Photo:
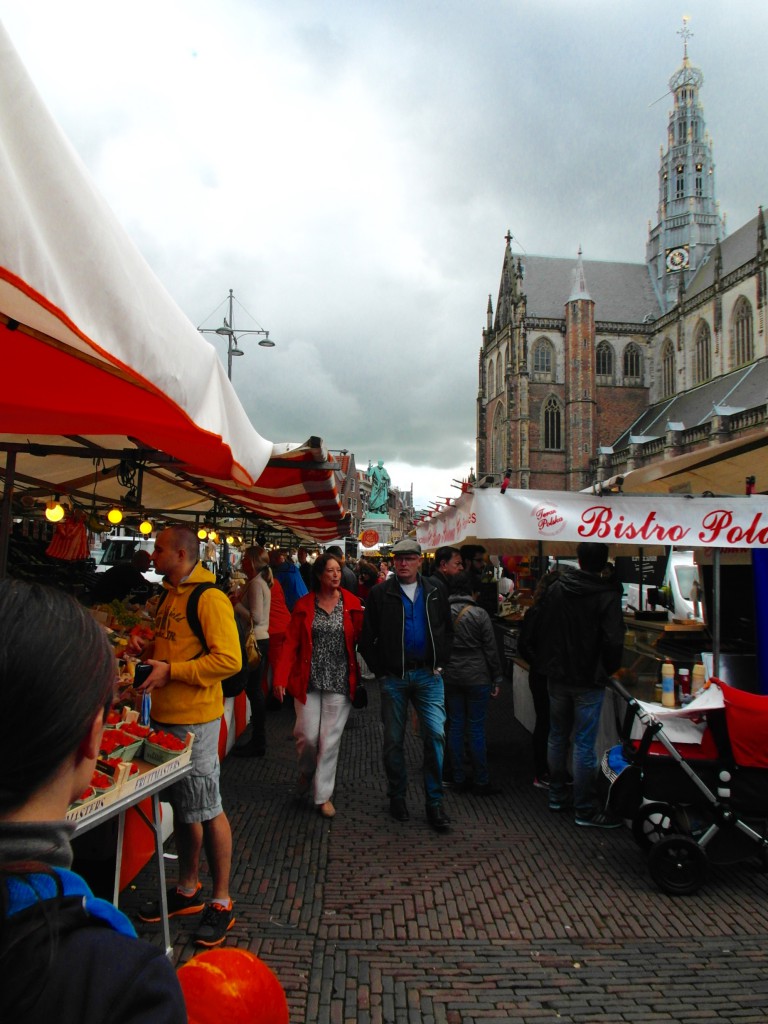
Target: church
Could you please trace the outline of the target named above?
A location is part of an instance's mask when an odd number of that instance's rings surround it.
[[[688,57],[689,30],[683,25],[684,61],[668,82],[674,102],[659,160],[657,221],[649,230],[645,263],[590,261],[579,252],[575,259],[514,254],[508,231],[496,308],[489,296],[479,360],[476,451],[477,479],[498,484],[506,475],[511,486],[526,489],[575,490],[619,486],[628,474],[643,468],[647,477],[666,481],[656,489],[684,492],[692,487],[688,479],[677,487],[670,468],[680,454],[703,460],[709,450],[768,443],[768,349],[766,345],[766,271],[768,247],[762,206],[751,221],[726,237],[716,202],[713,153],[699,96],[704,76]],[[768,492],[768,476],[757,487]]]

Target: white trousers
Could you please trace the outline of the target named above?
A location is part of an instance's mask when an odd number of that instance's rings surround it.
[[[307,694],[307,702],[303,705],[298,699],[294,702],[296,717],[294,732],[297,748],[299,773],[309,778],[314,776],[313,787],[314,804],[319,805],[331,799],[334,790],[337,765],[342,735],[351,709],[351,702],[345,694],[312,691]]]

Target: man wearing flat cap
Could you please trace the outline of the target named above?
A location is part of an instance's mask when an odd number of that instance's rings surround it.
[[[360,649],[362,656],[380,681],[382,716],[384,728],[384,764],[387,777],[391,816],[400,821],[408,821],[409,813],[406,801],[407,781],[404,752],[404,742],[409,700],[419,719],[424,750],[423,775],[427,819],[432,827],[441,832],[447,830],[449,822],[443,807],[442,775],[444,751],[445,701],[441,672],[449,656],[452,637],[450,612],[446,597],[436,585],[420,573],[422,558],[420,545],[412,539],[403,539],[393,547],[394,575],[373,588],[367,599]]]

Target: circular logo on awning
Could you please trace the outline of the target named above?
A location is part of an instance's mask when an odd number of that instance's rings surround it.
[[[536,521],[538,533],[546,537],[552,537],[562,533],[566,525],[565,517],[560,512],[555,505],[546,503],[541,503],[533,507],[531,514]]]
[[[376,547],[379,541],[379,533],[374,529],[367,529],[362,532],[360,539],[363,547],[368,548]]]

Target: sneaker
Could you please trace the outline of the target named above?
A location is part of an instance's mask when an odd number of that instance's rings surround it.
[[[219,946],[224,940],[227,932],[231,929],[235,922],[232,905],[228,910],[214,903],[209,903],[205,908],[200,925],[193,938],[194,944],[209,947]]]
[[[549,774],[545,772],[534,778],[533,783],[534,788],[545,790],[550,790],[550,779]]]
[[[588,827],[593,827],[607,829],[612,829],[621,827],[623,823],[622,820],[614,818],[602,812],[596,812],[589,816],[576,816],[575,823],[577,826]]]
[[[196,914],[203,910],[206,902],[200,898],[201,883],[198,883],[195,893],[191,897],[179,892],[176,887],[168,888],[167,893],[167,904],[168,918]],[[141,905],[138,912],[138,916],[141,921],[148,923],[154,923],[162,921],[162,914],[159,900],[152,900]]]

